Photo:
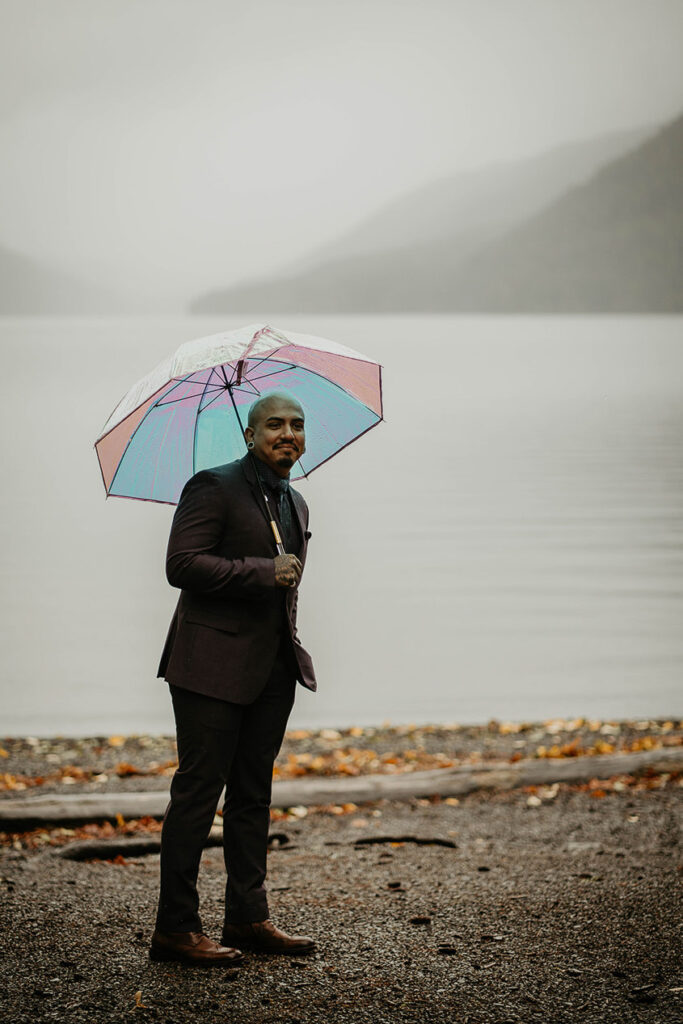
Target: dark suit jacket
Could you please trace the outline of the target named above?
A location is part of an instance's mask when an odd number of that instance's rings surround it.
[[[250,455],[241,459],[194,475],[184,486],[172,523],[166,561],[167,580],[182,591],[171,623],[158,671],[168,682],[206,695],[242,704],[251,703],[265,686],[274,663],[283,632],[288,633],[298,668],[297,680],[312,691],[317,689],[312,661],[298,639],[296,626],[297,588],[276,588],[274,568],[275,546]],[[303,542],[299,551],[293,551],[304,565],[308,541],[308,508],[302,494],[290,488]]]

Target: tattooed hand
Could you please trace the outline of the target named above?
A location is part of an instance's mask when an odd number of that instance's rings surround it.
[[[275,580],[276,586],[289,587],[293,587],[297,585],[301,577],[302,571],[302,566],[298,558],[292,554],[277,555],[274,560],[275,570]]]

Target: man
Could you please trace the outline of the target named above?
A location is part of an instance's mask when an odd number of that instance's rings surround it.
[[[157,674],[169,682],[176,724],[179,766],[172,779],[161,839],[159,907],[149,957],[206,965],[235,965],[244,959],[243,949],[300,954],[315,949],[313,938],[281,932],[269,918],[265,881],[273,764],[280,748],[294,699],[297,680],[314,692],[317,687],[311,659],[298,640],[296,625],[297,592],[310,536],[306,501],[287,483],[291,468],[305,450],[304,410],[293,397],[279,390],[257,400],[250,409],[245,435],[249,453],[234,462],[195,474],[185,485],[172,524],[166,562],[167,579],[181,591]],[[223,845],[226,870],[225,921],[221,945],[203,934],[196,884],[202,852],[224,784]],[[269,519],[276,519],[287,554],[273,556],[275,542]]]

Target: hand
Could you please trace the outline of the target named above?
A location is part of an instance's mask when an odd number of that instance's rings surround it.
[[[298,558],[292,554],[277,555],[274,560],[275,570],[275,582],[276,586],[287,587],[295,587],[300,580],[302,573],[302,565]]]

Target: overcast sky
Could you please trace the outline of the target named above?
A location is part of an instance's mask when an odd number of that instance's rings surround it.
[[[0,0],[4,20],[0,44],[0,242],[58,266],[179,309],[193,293],[286,264],[339,234],[390,197],[451,171],[529,155],[563,142],[671,119],[683,110],[683,1],[675,0],[331,0]]]

